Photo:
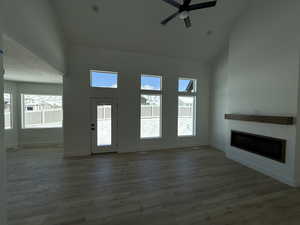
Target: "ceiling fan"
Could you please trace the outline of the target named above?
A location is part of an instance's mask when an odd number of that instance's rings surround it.
[[[191,6],[191,0],[183,0],[183,4],[179,4],[176,0],[162,0],[165,2],[177,8],[179,10],[173,14],[165,19],[160,23],[163,25],[165,25],[173,19],[179,15],[179,18],[185,21],[185,25],[187,28],[191,27],[191,21],[189,16],[189,12],[195,10],[213,7],[216,6],[217,1],[212,1],[195,4],[192,4]]]

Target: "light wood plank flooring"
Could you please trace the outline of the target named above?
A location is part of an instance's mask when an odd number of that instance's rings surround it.
[[[9,225],[300,225],[300,190],[289,187],[261,174],[229,160],[225,158],[224,154],[208,147],[200,150],[185,149],[158,151],[143,153],[114,154],[68,160],[63,159],[62,149],[45,149],[25,150],[8,153],[8,215]]]

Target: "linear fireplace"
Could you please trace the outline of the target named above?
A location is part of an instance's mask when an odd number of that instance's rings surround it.
[[[285,163],[286,147],[286,140],[270,137],[269,137],[253,134],[237,131],[232,130],[231,133],[231,146],[250,152],[270,159],[275,160],[282,163]]]

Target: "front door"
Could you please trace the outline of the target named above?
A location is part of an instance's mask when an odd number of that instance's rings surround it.
[[[91,122],[90,126],[91,131],[92,153],[103,153],[112,152],[116,151],[117,141],[116,135],[117,131],[117,104],[111,99],[91,99]]]

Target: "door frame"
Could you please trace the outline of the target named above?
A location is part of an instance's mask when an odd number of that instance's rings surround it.
[[[93,97],[91,98],[90,99],[90,134],[91,150],[91,154],[101,154],[108,153],[117,152],[118,142],[118,105],[117,101],[113,98],[103,98]],[[111,128],[111,145],[107,146],[98,146],[97,143],[97,106],[99,105],[110,105],[112,106],[111,115],[111,123],[112,121]]]

